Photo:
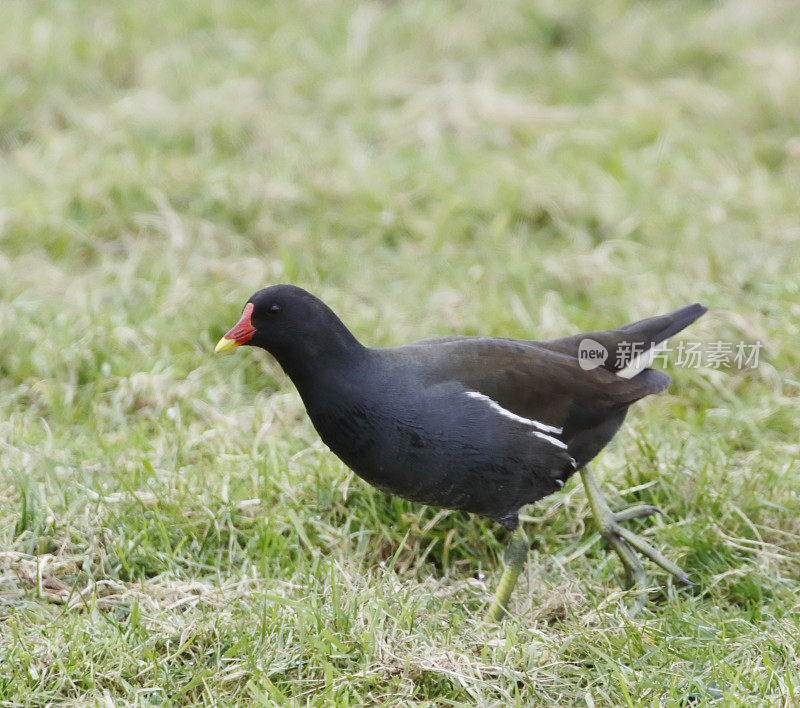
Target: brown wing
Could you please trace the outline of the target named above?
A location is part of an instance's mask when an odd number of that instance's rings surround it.
[[[602,367],[589,370],[582,368],[577,358],[533,343],[498,339],[463,338],[446,341],[423,343],[426,348],[424,377],[432,383],[458,380],[466,389],[486,396],[511,413],[551,426],[565,428],[575,417],[598,421],[623,409],[646,395],[663,390],[670,380],[665,374],[648,369],[631,379],[622,378]]]
[[[666,340],[689,325],[707,311],[705,307],[696,303],[663,315],[649,318],[614,329],[581,333],[553,340],[543,341],[497,338],[492,338],[491,341],[527,345],[560,353],[576,359],[579,355],[580,344],[585,340],[592,340],[603,346],[609,354],[601,366],[608,371],[618,371],[630,363],[631,356],[645,351],[651,347]],[[414,345],[428,346],[470,341],[477,338],[460,336],[446,336],[421,340]]]

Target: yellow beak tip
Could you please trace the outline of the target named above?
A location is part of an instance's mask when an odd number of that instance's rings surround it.
[[[224,337],[219,340],[216,346],[214,352],[217,353],[223,352],[234,348],[240,345],[233,339],[228,339]]]

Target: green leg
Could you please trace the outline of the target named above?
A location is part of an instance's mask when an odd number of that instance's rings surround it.
[[[505,568],[499,585],[485,619],[489,622],[498,622],[507,611],[506,606],[514,587],[526,561],[530,548],[530,544],[521,526],[519,526],[512,534],[506,548],[504,562]]]
[[[685,572],[643,539],[620,525],[620,522],[651,515],[655,513],[663,513],[656,507],[647,505],[637,506],[618,513],[612,512],[588,465],[580,471],[595,521],[602,536],[619,556],[625,570],[625,584],[640,590],[638,606],[642,605],[645,598],[644,592],[647,586],[647,578],[641,562],[636,554],[637,552],[649,558],[684,584],[692,584]]]

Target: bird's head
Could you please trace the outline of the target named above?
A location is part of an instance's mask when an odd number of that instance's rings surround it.
[[[276,285],[258,291],[249,298],[243,309],[242,316],[233,328],[228,331],[216,345],[215,352],[221,352],[243,345],[257,346],[270,352],[289,374],[301,361],[324,356],[334,356],[361,346],[330,308],[317,298],[301,288],[291,285]]]

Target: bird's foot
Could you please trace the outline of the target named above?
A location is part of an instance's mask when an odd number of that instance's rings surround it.
[[[621,525],[622,522],[663,512],[657,507],[649,505],[636,506],[617,513],[612,512],[589,467],[587,466],[580,471],[595,521],[601,535],[618,555],[623,565],[625,573],[625,586],[639,590],[636,610],[642,606],[646,598],[647,579],[645,570],[636,552],[647,557],[685,585],[693,585],[684,571],[642,538]]]

